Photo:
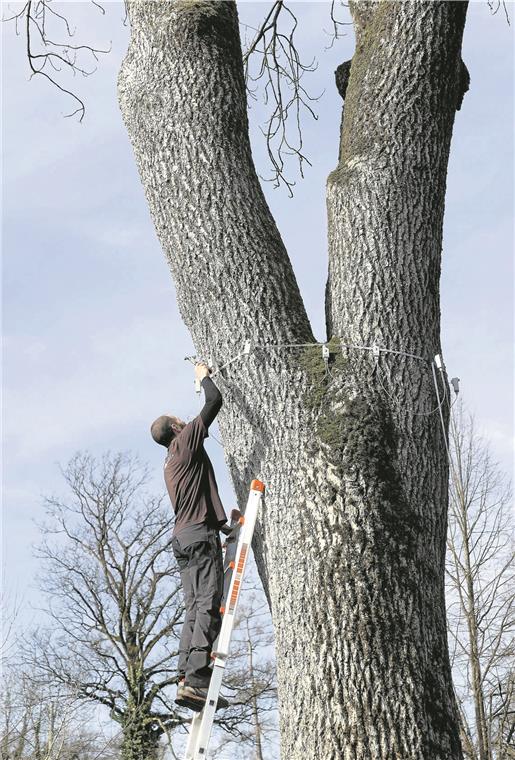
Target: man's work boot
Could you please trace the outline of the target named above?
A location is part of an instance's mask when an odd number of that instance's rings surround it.
[[[180,706],[188,707],[188,702],[184,699],[184,695],[185,679],[183,676],[178,683],[176,696],[175,701]]]
[[[198,687],[187,685],[185,685],[181,693],[181,702],[179,703],[176,698],[176,702],[193,710],[199,713],[204,707],[206,702],[208,691],[208,687]],[[229,702],[224,697],[219,696],[217,701],[216,710],[223,709],[229,707]]]

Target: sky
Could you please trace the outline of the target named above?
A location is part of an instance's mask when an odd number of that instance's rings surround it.
[[[198,413],[200,402],[194,393],[192,367],[183,358],[194,350],[178,313],[172,280],[154,231],[116,98],[116,75],[129,39],[121,3],[105,3],[105,16],[90,3],[52,3],[67,13],[77,30],[75,41],[112,49],[99,60],[97,73],[71,82],[87,105],[85,119],[64,118],[72,103],[40,77],[30,80],[22,37],[16,37],[13,23],[3,24],[2,80],[3,162],[2,186],[3,394],[3,567],[5,593],[22,601],[25,622],[38,617],[30,608],[39,598],[33,581],[38,566],[31,546],[39,539],[35,521],[42,518],[42,496],[63,491],[59,469],[79,448],[100,456],[105,450],[132,450],[152,465],[154,490],[162,492],[162,452],[149,437],[149,423],[166,410],[188,419]],[[512,472],[513,452],[513,38],[502,12],[492,15],[486,1],[470,4],[462,54],[471,74],[471,86],[456,117],[448,177],[442,275],[442,335],[444,356],[450,376],[460,376],[463,397],[504,471]],[[314,105],[319,120],[303,119],[304,150],[312,163],[301,180],[293,162],[288,175],[297,179],[294,196],[265,182],[264,190],[290,255],[317,339],[325,338],[323,299],[327,262],[325,181],[336,165],[341,102],[334,85],[335,66],[352,57],[353,41],[351,30],[330,48],[329,2],[292,3],[299,20],[298,46],[305,61],[318,60],[318,69],[304,78],[310,94],[322,96]],[[260,175],[270,175],[260,127],[266,114],[262,103],[251,101],[250,114],[254,156]],[[229,511],[235,504],[220,446],[212,439],[206,444],[218,475],[222,497]],[[271,3],[240,3],[240,21],[254,27]],[[4,16],[20,4],[3,4]],[[55,25],[55,36],[63,37],[63,29]],[[507,4],[514,21],[515,5]]]

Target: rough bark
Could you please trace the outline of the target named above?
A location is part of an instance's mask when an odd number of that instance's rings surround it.
[[[365,735],[369,757],[459,757],[458,725],[452,691],[446,638],[443,577],[447,511],[447,461],[438,414],[426,414],[436,405],[429,364],[403,356],[349,350],[346,379],[348,403],[344,409],[343,427],[349,427],[343,451],[342,526],[349,525],[352,546],[343,551],[342,573],[347,585],[344,622],[341,704],[354,704],[358,719],[346,717],[354,741]],[[446,174],[454,115],[462,94],[460,51],[466,3],[383,3],[352,3],[357,44],[346,93],[338,166],[328,179],[329,273],[326,310],[328,333],[359,345],[377,345],[419,355],[428,361],[440,351],[439,284]],[[402,734],[391,729],[402,720]],[[399,679],[406,687],[398,691]]]
[[[425,411],[432,402],[429,367],[399,359],[381,365],[388,394],[378,382],[378,368],[366,352],[341,354],[336,340],[329,375],[318,350],[254,350],[249,359],[230,365],[218,378],[225,400],[220,422],[226,457],[241,506],[251,477],[260,477],[268,486],[255,544],[258,565],[271,605],[276,641],[282,756],[288,760],[458,760],[461,756],[447,650],[443,588],[445,543],[447,466],[437,417],[399,412],[399,404]],[[235,3],[185,0],[177,2],[129,3],[131,42],[119,76],[119,98],[154,223],[176,284],[179,307],[200,356],[215,356],[219,366],[239,352],[247,338],[256,344],[303,343],[314,340],[291,266],[257,179],[249,142],[241,52]],[[329,242],[330,261],[327,308],[328,333],[363,343],[377,342],[430,357],[439,350],[438,283],[446,167],[458,88],[458,66],[466,3],[384,3],[353,6],[358,40],[348,82],[339,163],[328,182]]]

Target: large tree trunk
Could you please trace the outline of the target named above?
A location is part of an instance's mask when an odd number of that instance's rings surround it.
[[[350,350],[343,353],[334,339],[334,360],[328,374],[318,348],[259,349],[217,376],[225,401],[220,421],[226,456],[240,504],[244,504],[250,479],[259,476],[267,485],[266,503],[258,527],[254,550],[272,609],[276,639],[282,754],[285,760],[456,760],[461,757],[447,650],[443,585],[447,496],[447,464],[437,415],[417,416],[434,404],[429,364],[392,355],[376,358],[368,351]],[[131,42],[119,76],[120,102],[159,239],[172,268],[180,309],[200,356],[214,356],[220,365],[239,352],[247,338],[257,345],[312,342],[313,336],[286,251],[260,188],[250,150],[237,14],[234,2],[184,0],[180,2],[129,3]],[[338,167],[328,181],[330,270],[327,293],[328,333],[358,344],[376,343],[431,358],[439,349],[438,279],[446,167],[457,97],[465,3],[382,3],[356,4],[357,47],[351,68]]]

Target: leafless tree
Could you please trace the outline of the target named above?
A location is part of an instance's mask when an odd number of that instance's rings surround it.
[[[39,678],[70,687],[80,697],[105,705],[113,719],[119,723],[123,734],[122,753],[124,760],[150,760],[157,751],[159,738],[186,722],[186,717],[176,711],[168,689],[176,682],[177,633],[182,619],[183,610],[178,573],[171,547],[172,510],[144,491],[148,473],[133,456],[121,454],[104,456],[99,462],[87,454],[77,454],[62,472],[69,491],[64,497],[46,498],[47,521],[42,527],[44,538],[38,553],[43,562],[41,589],[48,603],[49,626],[35,633],[24,652],[25,662],[32,662]]]
[[[180,311],[200,356],[213,356],[222,370],[217,376],[225,401],[218,421],[239,505],[243,508],[251,478],[258,476],[267,486],[266,506],[258,521],[254,545],[258,567],[271,607],[275,636],[282,754],[290,760],[389,757],[459,760],[462,756],[449,659],[443,590],[448,480],[448,463],[432,374],[432,360],[440,351],[439,278],[446,175],[454,120],[468,82],[460,51],[468,3],[426,2],[351,2],[357,44],[347,77],[336,82],[344,103],[339,147],[335,145],[335,166],[327,181],[329,269],[326,291],[326,355],[314,335],[290,260],[259,183],[250,146],[244,64],[236,2],[127,2],[132,37],[118,77],[119,103],[157,233],[174,278]],[[241,359],[244,341],[250,341],[251,351]],[[440,394],[447,387],[444,373],[440,378]]]
[[[14,638],[16,621],[18,617],[21,605],[18,599],[9,595],[4,588],[0,590],[0,669],[8,662],[10,654],[15,643]]]
[[[63,471],[68,494],[45,499],[47,520],[41,527],[44,538],[37,552],[44,565],[39,584],[49,606],[44,610],[51,622],[26,640],[23,649],[23,662],[43,689],[45,683],[74,692],[76,702],[91,701],[106,706],[111,717],[120,725],[122,760],[156,760],[166,751],[161,736],[172,753],[192,715],[174,707],[171,688],[176,682],[177,637],[182,621],[183,609],[178,570],[171,548],[173,514],[167,498],[165,502],[146,493],[147,471],[130,454],[106,455],[99,461],[86,454],[77,454]],[[216,717],[220,733],[253,742],[256,710],[263,712],[274,695],[273,666],[257,654],[259,662],[243,662],[237,645],[226,685],[231,697],[231,707]],[[257,624],[264,611],[245,607],[244,619],[258,654],[265,645],[264,627]]]
[[[4,760],[100,760],[114,760],[116,748],[87,726],[94,724],[94,718],[89,707],[80,702],[68,688],[38,681],[32,673],[27,673],[11,664],[4,674],[2,686],[2,699],[0,717],[0,757]]]
[[[514,599],[515,575],[510,525],[511,488],[499,467],[493,460],[488,446],[478,433],[472,416],[467,415],[461,403],[453,409],[450,427],[451,470],[447,566],[448,622],[452,661],[461,717],[462,743],[469,760],[505,760],[513,756],[513,740],[515,736],[515,710],[513,687],[515,645],[514,636]]]

